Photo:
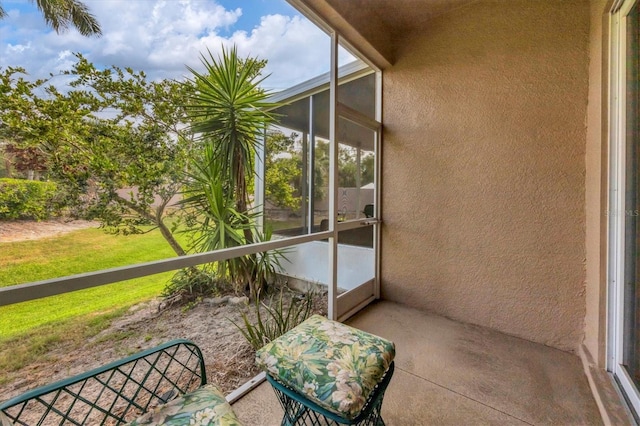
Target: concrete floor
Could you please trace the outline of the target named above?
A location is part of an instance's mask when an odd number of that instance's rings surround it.
[[[377,302],[349,320],[348,324],[394,341],[396,345],[396,368],[383,403],[383,416],[387,425],[478,425],[485,424],[508,425],[591,425],[603,424],[592,396],[579,358],[574,355],[480,327],[461,323],[389,302]],[[246,425],[268,426],[281,424],[282,411],[270,386],[266,382],[234,404],[234,410]]]

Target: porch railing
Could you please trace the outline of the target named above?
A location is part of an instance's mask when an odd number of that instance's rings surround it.
[[[58,278],[0,288],[0,306],[8,305],[56,295],[114,283],[130,279],[143,277],[202,264],[226,260],[242,256],[260,253],[304,243],[333,237],[334,233],[330,230],[306,235],[258,243],[237,247],[149,262]]]

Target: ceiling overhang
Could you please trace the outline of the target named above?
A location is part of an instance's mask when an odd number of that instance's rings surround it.
[[[291,4],[322,27],[321,23],[317,22],[318,17],[333,29],[337,31],[340,36],[361,53],[379,69],[389,68],[394,63],[393,48],[390,37],[391,35],[379,19],[367,22],[370,17],[368,13],[358,14],[350,14],[343,10],[349,4],[339,5],[337,9],[327,0],[288,0]]]
[[[410,35],[422,32],[429,26],[429,21],[436,17],[467,5],[478,0],[287,0],[295,7],[319,25],[324,26],[318,20],[322,21],[337,32],[347,43],[364,55],[374,65],[382,70],[394,65],[396,50],[404,38]]]

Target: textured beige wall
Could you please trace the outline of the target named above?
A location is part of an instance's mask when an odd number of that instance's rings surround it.
[[[586,282],[586,304],[584,344],[598,366],[604,368],[606,352],[606,256],[607,238],[606,234],[607,184],[608,139],[607,135],[608,129],[607,120],[608,112],[607,103],[608,33],[608,16],[611,0],[591,0],[591,11],[589,51],[590,60],[589,67],[589,94],[587,118],[586,161]]]
[[[422,31],[405,39],[396,52],[396,63],[384,73],[384,115],[382,282],[382,297],[566,350],[575,350],[582,341],[585,312],[585,149],[588,82],[589,2],[573,0],[482,0],[433,19]]]

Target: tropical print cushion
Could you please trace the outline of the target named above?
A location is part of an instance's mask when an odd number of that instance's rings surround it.
[[[145,425],[188,426],[242,426],[220,389],[213,385],[206,385],[198,389],[157,407],[151,410],[131,423],[130,426]]]
[[[395,343],[382,338],[325,318],[318,315],[314,315],[293,329],[258,350],[256,356],[256,363],[275,379],[329,411],[349,420],[354,419],[361,411],[375,387],[381,380],[395,356]]]

